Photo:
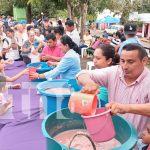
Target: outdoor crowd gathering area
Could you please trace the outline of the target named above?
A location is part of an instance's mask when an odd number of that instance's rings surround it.
[[[11,17],[4,16],[0,16],[0,150],[71,150],[75,149],[82,150],[128,150],[132,149],[137,150],[150,150],[150,85],[149,54],[149,48],[145,46],[137,35],[137,25],[133,22],[129,22],[122,25],[114,24],[116,30],[111,33],[106,30],[96,29],[96,22],[90,22],[86,26],[82,37],[77,25],[75,21],[70,19],[52,21],[45,15],[39,23],[36,19],[29,25],[25,19],[18,22],[14,21]]]

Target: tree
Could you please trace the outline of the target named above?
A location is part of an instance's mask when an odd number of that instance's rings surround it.
[[[110,9],[110,10],[116,14],[120,14],[121,15],[121,19],[122,23],[124,23],[128,21],[129,14],[134,11],[138,9],[137,8],[141,5],[142,5],[141,2],[141,0],[133,0],[135,1],[131,0],[109,0],[108,2],[107,0],[106,8]]]
[[[30,23],[31,23],[32,17],[32,11],[31,2],[30,4],[29,0],[18,0],[20,1],[16,0],[13,0],[13,4],[15,7],[22,8],[26,8],[27,22]]]

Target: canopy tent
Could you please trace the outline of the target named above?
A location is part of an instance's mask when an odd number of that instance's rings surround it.
[[[99,20],[95,20],[97,21],[95,22],[99,24],[104,23],[108,24],[113,23],[119,23],[120,21],[120,19],[118,18],[113,17],[109,16],[108,16],[104,18]]]

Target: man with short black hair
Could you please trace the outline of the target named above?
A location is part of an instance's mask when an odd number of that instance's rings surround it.
[[[20,58],[18,46],[16,38],[14,36],[14,31],[11,29],[7,29],[6,33],[7,37],[3,39],[3,49],[2,51],[4,58],[9,59],[15,60],[19,60]]]
[[[60,45],[57,44],[56,36],[52,33],[46,36],[46,40],[47,46],[45,46],[41,54],[41,60],[44,61],[48,61],[59,62],[61,58],[63,55],[63,54],[60,48]]]
[[[74,25],[74,21],[73,20],[69,20],[65,23],[66,27],[66,28],[68,32],[66,33],[73,41],[74,42],[77,44],[78,47],[80,43],[80,37],[78,32],[75,28]]]
[[[146,51],[141,45],[135,43],[133,44],[128,44],[124,46],[122,52],[120,60],[120,65],[116,66],[109,67],[101,69],[98,70],[98,69],[90,71],[86,71],[84,70],[80,72],[77,76],[78,81],[83,87],[83,88],[82,92],[87,93],[95,93],[98,89],[99,91],[99,86],[103,86],[107,88],[108,90],[109,103],[106,107],[110,108],[112,113],[114,114],[119,113],[136,128],[139,133],[143,131],[149,121],[150,113],[150,70],[144,66],[146,66],[148,59],[148,57]]]

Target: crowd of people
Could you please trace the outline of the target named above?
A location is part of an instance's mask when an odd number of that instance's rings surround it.
[[[82,92],[89,93],[95,93],[95,91],[100,92],[100,87],[104,87],[108,92],[109,103],[105,106],[111,109],[111,113],[114,114],[120,113],[123,117],[135,127],[143,140],[139,147],[142,149],[147,149],[150,142],[150,127],[148,123],[150,115],[150,71],[146,67],[148,60],[148,56],[140,41],[136,35],[137,27],[135,24],[128,23],[124,25],[124,29],[118,31],[110,38],[106,32],[100,34],[93,28],[93,24],[91,24],[91,28],[86,29],[82,40],[80,39],[80,35],[75,25],[74,21],[68,18],[64,24],[59,19],[54,27],[48,18],[44,18],[41,26],[33,24],[27,24],[25,20],[17,24],[13,24],[9,19],[7,23],[7,27],[2,17],[0,17],[0,66],[1,76],[0,78],[1,82],[11,81],[17,80],[19,77],[28,72],[27,68],[12,78],[8,77],[7,78],[3,72],[5,63],[9,63],[9,61],[23,61],[27,64],[34,62],[35,57],[39,57],[39,61],[47,62],[48,64],[56,67],[52,70],[43,74],[31,73],[29,77],[36,79],[45,78],[49,80],[60,78],[67,79],[77,78],[78,82],[83,86]],[[83,70],[81,72],[80,59],[81,48],[86,48],[87,57],[93,57],[93,61],[96,69],[91,71]],[[3,109],[5,113],[11,105],[10,101],[4,105],[2,109],[0,106],[0,116]],[[5,85],[4,83],[0,92],[2,92]],[[146,127],[147,125],[147,131],[144,131]]]

